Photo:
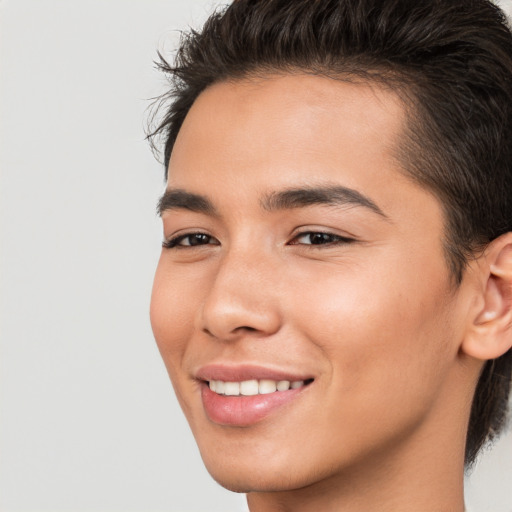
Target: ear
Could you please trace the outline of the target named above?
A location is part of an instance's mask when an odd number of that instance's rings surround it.
[[[492,241],[477,261],[475,267],[482,284],[479,293],[478,307],[461,346],[462,351],[468,355],[480,360],[490,360],[499,357],[507,352],[512,346],[512,232],[509,232]]]

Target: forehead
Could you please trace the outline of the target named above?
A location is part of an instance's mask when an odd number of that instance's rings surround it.
[[[230,180],[248,176],[247,166],[260,177],[276,178],[293,167],[300,180],[331,170],[340,171],[356,164],[358,168],[367,168],[377,163],[397,167],[393,154],[401,133],[405,115],[402,104],[395,94],[369,83],[350,83],[318,76],[295,74],[218,83],[205,90],[197,99],[187,116],[179,133],[169,164],[169,178],[171,182],[188,174],[189,180],[196,176],[200,179],[215,170],[224,174],[231,170]]]

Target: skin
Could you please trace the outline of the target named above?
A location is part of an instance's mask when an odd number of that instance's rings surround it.
[[[167,187],[207,196],[217,213],[169,207],[162,212],[165,239],[198,232],[206,234],[203,245],[188,247],[189,238],[181,238],[181,246],[163,249],[155,277],[150,316],[154,334],[178,398],[194,434],[207,469],[218,482],[232,490],[247,493],[251,511],[356,511],[431,512],[463,512],[463,453],[471,400],[482,362],[463,351],[469,324],[483,307],[477,292],[485,288],[481,274],[470,267],[459,287],[454,286],[442,247],[444,220],[438,199],[406,177],[394,154],[405,122],[403,107],[394,94],[376,87],[299,74],[215,84],[200,95],[184,122],[171,157]],[[220,425],[208,419],[202,403],[197,368],[213,362],[236,364],[247,363],[314,376],[314,381],[296,399],[247,428]],[[382,212],[360,205],[316,205],[268,210],[260,203],[269,194],[292,188],[334,186],[351,187],[370,199]],[[322,245],[311,245],[310,231],[334,234]]]

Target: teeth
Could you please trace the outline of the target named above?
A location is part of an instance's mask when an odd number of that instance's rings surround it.
[[[240,395],[240,383],[236,382],[225,382],[224,394],[230,396],[236,396]]]
[[[300,388],[305,385],[304,381],[288,381],[284,380],[280,381],[275,381],[267,379],[255,380],[256,379],[239,382],[229,382],[217,380],[213,380],[209,381],[209,388],[213,391],[218,394],[229,396],[252,396],[260,394],[266,394]]]
[[[277,385],[276,381],[268,380],[260,380],[259,383],[259,394],[269,394],[274,392],[277,391]]]
[[[240,383],[240,394],[246,396],[250,396],[257,395],[259,391],[259,385],[257,380],[247,380],[249,381],[244,381]]]
[[[290,387],[290,381],[279,381],[277,384],[277,390],[280,391],[285,391],[289,389]]]

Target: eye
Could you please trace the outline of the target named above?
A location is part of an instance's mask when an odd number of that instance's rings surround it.
[[[219,242],[213,237],[204,233],[187,233],[164,241],[162,245],[165,248],[185,248],[201,246],[206,245],[219,245]]]
[[[290,243],[292,245],[332,245],[345,244],[354,242],[356,241],[352,238],[345,237],[325,232],[305,232],[296,236]]]

